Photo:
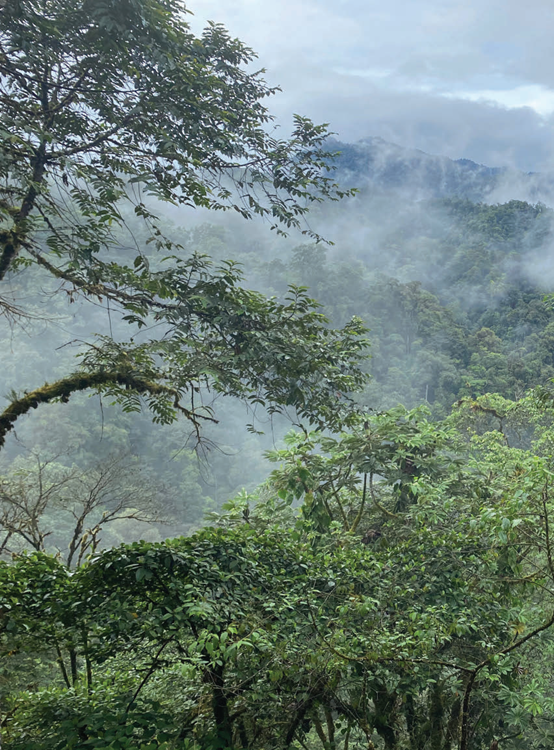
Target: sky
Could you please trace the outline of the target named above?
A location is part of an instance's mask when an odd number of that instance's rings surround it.
[[[351,142],[374,135],[407,147],[455,158],[468,158],[489,166],[509,166],[526,171],[554,171],[554,0],[333,0],[189,0],[192,27],[197,32],[208,20],[223,23],[230,32],[256,51],[269,83],[283,87],[269,106],[284,128],[290,125],[293,112],[308,116],[317,122],[328,122],[341,140]]]

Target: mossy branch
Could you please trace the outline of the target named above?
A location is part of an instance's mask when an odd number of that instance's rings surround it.
[[[169,396],[173,398],[173,406],[191,422],[198,434],[201,420],[217,422],[213,417],[196,413],[182,406],[179,400],[181,394],[175,389],[154,381],[145,379],[127,372],[117,371],[99,371],[90,373],[84,372],[78,372],[68,377],[51,384],[47,384],[14,400],[0,415],[0,448],[4,445],[6,436],[14,427],[17,419],[41,404],[46,403],[59,399],[63,402],[67,402],[72,394],[81,391],[113,385],[119,385],[139,394],[148,394],[152,396]]]

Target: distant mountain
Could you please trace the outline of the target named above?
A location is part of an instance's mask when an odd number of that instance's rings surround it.
[[[499,203],[514,199],[527,201],[531,203],[543,202],[550,206],[554,206],[554,175],[546,173],[526,173],[508,168],[495,168],[478,164],[468,159],[453,160],[443,156],[431,155],[419,150],[405,148],[378,137],[367,137],[353,144],[330,140],[330,148],[341,152],[337,162],[338,174],[341,183],[358,187],[365,192],[391,192],[400,194],[412,200],[423,200],[458,196],[476,202]]]

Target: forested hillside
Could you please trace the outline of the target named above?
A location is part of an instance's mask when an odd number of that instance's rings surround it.
[[[274,91],[250,66],[254,53],[215,23],[195,37],[180,5],[162,0],[91,3],[86,0],[19,0],[0,6],[0,336],[2,352],[0,434],[0,733],[2,750],[545,750],[553,745],[554,457],[554,210],[544,203],[486,201],[506,171],[414,153],[407,167],[402,150],[372,139],[333,155],[328,129],[297,116],[290,138],[275,139],[265,101]],[[365,175],[355,192],[350,178]]]
[[[426,403],[437,417],[445,416],[457,400],[492,392],[517,399],[533,386],[546,384],[554,375],[552,355],[552,306],[547,297],[554,285],[551,265],[554,251],[552,231],[553,210],[541,204],[533,206],[516,200],[502,205],[475,204],[465,200],[455,199],[399,205],[385,195],[377,202],[362,192],[350,205],[340,207],[351,221],[351,234],[365,226],[367,238],[352,242],[337,233],[337,246],[299,245],[284,256],[264,262],[265,253],[236,254],[251,273],[254,283],[268,293],[282,294],[288,283],[306,285],[334,323],[341,326],[354,315],[360,316],[370,330],[372,380],[365,390],[364,404],[374,409],[389,408],[400,402],[409,407]],[[385,219],[379,222],[378,211],[385,212]]]
[[[507,166],[487,166],[465,158],[453,159],[415,149],[410,149],[377,137],[370,136],[353,143],[346,143],[333,139],[332,145],[341,154],[336,164],[343,183],[374,191],[387,190],[404,199],[411,200],[424,200],[457,197],[474,201],[495,202],[515,198],[532,202],[552,202],[554,180],[551,172],[523,172]]]

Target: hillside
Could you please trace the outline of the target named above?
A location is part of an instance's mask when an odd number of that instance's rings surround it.
[[[363,192],[374,193],[391,192],[411,200],[425,200],[434,198],[457,197],[475,201],[500,202],[515,199],[553,204],[554,176],[548,173],[527,173],[504,166],[485,166],[464,158],[454,160],[443,156],[431,155],[419,150],[405,148],[378,137],[371,136],[354,143],[346,143],[336,140],[329,141],[329,145],[335,150],[340,152],[337,175],[343,183],[360,188]]]
[[[305,245],[294,248],[288,260],[267,261],[244,255],[242,260],[254,269],[254,282],[269,293],[283,293],[287,283],[306,284],[335,324],[343,325],[353,314],[361,317],[370,329],[371,351],[370,371],[373,378],[362,401],[371,409],[389,408],[400,402],[411,407],[421,403],[430,404],[436,416],[443,416],[458,399],[494,391],[508,398],[519,398],[531,387],[548,382],[554,375],[553,343],[554,313],[545,296],[554,289],[552,254],[554,210],[517,201],[491,206],[460,199],[444,199],[407,204],[389,203],[386,227],[378,227],[376,215],[364,210],[364,202],[353,203],[351,219],[363,215],[368,227],[381,230],[360,239],[353,252],[348,236],[331,248]],[[393,222],[393,205],[397,205],[397,222]]]

